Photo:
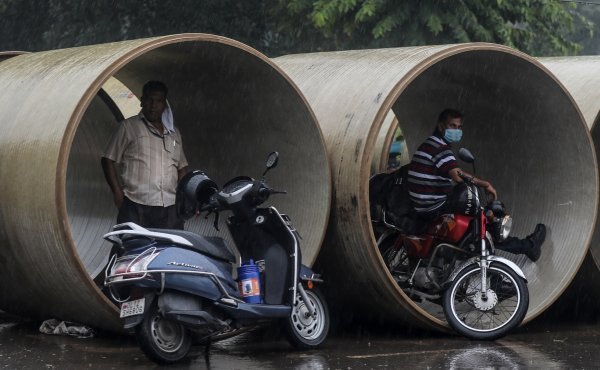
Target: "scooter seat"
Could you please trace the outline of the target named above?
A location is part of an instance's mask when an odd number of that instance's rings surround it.
[[[148,229],[152,231],[171,234],[179,236],[184,238],[192,244],[192,246],[177,244],[183,248],[194,250],[211,257],[235,264],[236,260],[235,256],[225,242],[225,240],[219,237],[214,237],[202,236],[189,231],[169,229]]]

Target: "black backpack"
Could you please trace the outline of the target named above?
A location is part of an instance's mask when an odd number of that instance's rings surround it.
[[[387,221],[391,221],[395,224],[399,219],[407,216],[413,212],[412,204],[409,197],[407,180],[408,174],[408,164],[390,173],[380,173],[371,177],[369,181],[369,196],[371,211],[371,216],[374,221],[380,221],[382,216],[382,211],[385,211]]]

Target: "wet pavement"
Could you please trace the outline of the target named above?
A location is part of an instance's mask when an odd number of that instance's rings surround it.
[[[535,322],[496,342],[477,342],[454,336],[413,332],[408,334],[399,329],[379,329],[367,331],[363,328],[355,328],[354,332],[338,333],[331,336],[319,350],[307,351],[295,351],[273,330],[252,332],[212,345],[207,364],[204,354],[204,346],[194,346],[188,358],[184,362],[169,367],[173,369],[385,369],[407,368],[424,369],[506,368],[515,369],[528,368],[551,369],[591,369],[600,367],[600,323],[553,323],[550,329],[547,323]],[[18,320],[0,316],[0,369],[142,369],[159,367],[145,358],[137,346],[134,338],[109,334],[101,334],[89,339],[41,334],[38,330],[38,323]]]

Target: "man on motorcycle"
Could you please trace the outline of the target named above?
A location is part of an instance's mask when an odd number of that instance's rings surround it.
[[[409,166],[408,177],[408,186],[410,198],[415,211],[422,219],[430,220],[444,213],[454,213],[452,206],[448,201],[448,197],[455,185],[463,183],[462,176],[471,177],[474,184],[482,188],[495,200],[497,196],[496,190],[490,182],[475,177],[467,173],[460,168],[451,148],[451,143],[460,141],[462,134],[463,116],[461,112],[453,109],[446,109],[440,113],[434,133],[420,145],[415,153]],[[524,254],[531,260],[535,262],[539,259],[547,228],[542,224],[537,224],[533,233],[522,240],[511,236],[502,242],[496,244],[496,248],[515,254]]]

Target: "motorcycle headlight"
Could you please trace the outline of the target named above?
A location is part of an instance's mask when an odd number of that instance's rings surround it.
[[[512,227],[512,220],[511,216],[507,215],[505,215],[501,220],[500,225],[499,236],[501,240],[505,240],[509,235]]]

